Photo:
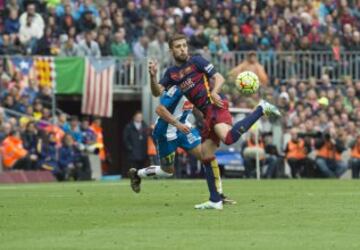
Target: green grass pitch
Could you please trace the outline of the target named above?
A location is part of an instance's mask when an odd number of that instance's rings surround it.
[[[172,180],[144,181],[141,194],[132,193],[128,185],[128,180],[108,183],[95,182],[81,183],[62,183],[27,185],[0,185],[0,249],[37,249],[203,249],[322,249],[360,249],[360,182],[354,181],[324,180],[302,180],[250,181],[249,180],[224,180],[225,193],[238,201],[237,205],[224,207],[224,211],[195,211],[192,206],[207,199],[206,181]]]

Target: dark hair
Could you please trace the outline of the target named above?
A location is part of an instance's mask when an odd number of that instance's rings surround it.
[[[188,38],[183,34],[179,33],[177,33],[171,36],[170,37],[168,41],[169,48],[171,49],[173,45],[174,42],[178,40],[184,39]]]

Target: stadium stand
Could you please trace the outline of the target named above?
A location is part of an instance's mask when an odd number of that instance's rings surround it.
[[[270,77],[269,85],[263,88],[262,94],[282,108],[284,116],[281,123],[286,138],[291,128],[296,128],[300,137],[309,144],[308,155],[312,152],[313,164],[326,156],[319,152],[324,146],[324,139],[341,151],[351,151],[352,140],[359,135],[360,121],[360,1],[284,1],[280,0],[258,1],[175,0],[169,1],[99,1],[86,0],[82,1],[25,1],[9,0],[6,5],[1,0],[0,11],[3,7],[1,28],[0,55],[9,56],[21,55],[36,56],[113,56],[122,63],[145,61],[149,57],[156,57],[163,66],[171,60],[167,51],[166,36],[175,32],[183,32],[188,38],[193,51],[203,54],[213,61],[224,75],[244,59],[246,51],[253,50],[258,52],[259,63],[263,64]],[[48,104],[51,91],[33,79],[23,79],[0,64],[1,104],[5,109],[0,112],[1,129],[0,134],[1,141],[5,140],[14,128],[24,133],[29,121],[36,121],[38,125],[35,130],[46,131],[44,124],[52,119]],[[293,171],[293,177],[300,176],[307,177],[320,175],[333,176],[337,174],[328,172],[338,168],[325,163],[311,172]],[[232,107],[241,108],[253,108],[253,98],[245,98],[227,89],[228,97],[232,102]],[[80,127],[75,123],[72,130],[61,113],[58,118],[59,126],[69,133],[80,143],[83,139],[78,138]],[[285,138],[278,149],[280,158],[288,142]],[[116,76],[118,82],[129,80],[125,69],[125,74]],[[18,118],[8,111],[8,109],[25,114]],[[61,135],[56,134],[58,147]],[[264,135],[272,130],[264,129]],[[352,153],[353,157],[358,157],[358,153]],[[87,165],[86,160],[82,159],[82,164]],[[137,82],[146,78],[136,78]],[[340,165],[348,165],[344,160]],[[358,176],[357,169],[353,175]],[[26,150],[31,150],[24,144]],[[67,175],[62,173],[62,179]],[[271,174],[272,177],[281,175]]]

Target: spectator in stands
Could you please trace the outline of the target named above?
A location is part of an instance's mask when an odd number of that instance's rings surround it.
[[[104,34],[99,34],[97,40],[97,41],[99,45],[101,56],[105,57],[107,56],[111,56],[111,46],[110,41],[108,40]]]
[[[5,21],[5,30],[4,28],[5,33],[11,35],[15,35],[16,38],[18,32],[19,32],[20,25],[18,15],[18,10],[16,9],[11,9],[10,12],[9,16]]]
[[[96,25],[93,14],[92,12],[88,10],[83,13],[81,18],[79,22],[79,31],[82,32],[91,31],[95,30],[96,26]]]
[[[33,106],[30,105],[26,107],[26,109],[25,114],[20,117],[19,121],[19,125],[22,130],[25,130],[26,126],[29,122],[34,120],[33,115]]]
[[[352,170],[352,178],[357,179],[359,178],[360,174],[360,135],[356,135],[358,136],[350,143],[351,153],[349,161],[349,166]]]
[[[157,32],[156,39],[154,39],[151,43],[150,41],[148,52],[148,57],[156,59],[159,63],[160,65],[164,65],[170,61],[170,56],[168,44],[166,41],[166,36],[165,31],[161,30]]]
[[[334,131],[330,129],[331,133],[325,133],[321,138],[317,139],[315,143],[315,147],[317,150],[316,164],[321,173],[326,177],[340,177],[347,169],[346,165],[341,161],[341,154],[345,148],[343,142],[339,139],[335,139],[336,135]]]
[[[225,53],[229,51],[229,50],[225,42],[221,40],[219,36],[218,35],[214,35],[211,39],[208,46],[209,46],[209,50],[212,54],[216,54],[216,55],[220,56]]]
[[[59,155],[59,172],[58,176],[67,180],[70,178],[74,178],[76,180],[89,180],[91,177],[91,171],[89,159],[87,156],[82,154],[73,139],[73,136],[69,134],[66,134],[63,139],[62,147],[60,148]]]
[[[92,129],[90,129],[90,121],[88,117],[84,117],[82,120],[80,128],[82,136],[82,144],[84,144],[86,146],[93,146],[95,143],[96,145],[96,135]]]
[[[40,90],[37,96],[37,99],[40,100],[44,107],[51,108],[52,106],[52,91],[51,86],[40,86]]]
[[[58,166],[58,160],[57,147],[55,133],[48,133],[50,134],[45,134],[44,138],[39,140],[39,147],[38,145],[39,153],[38,151],[39,156],[38,167],[39,169],[48,170],[52,172],[56,177],[61,173]]]
[[[25,113],[26,111],[26,109],[29,104],[29,99],[27,95],[21,95],[21,96],[19,100],[15,105],[15,111],[19,112],[20,113]]]
[[[64,132],[70,134],[73,138],[76,144],[82,144],[83,139],[79,124],[79,120],[77,116],[72,116],[68,125],[63,127]]]
[[[135,58],[138,59],[143,59],[147,56],[148,52],[148,45],[149,41],[147,36],[144,36],[140,37],[139,41],[134,44],[133,49],[133,53]]]
[[[190,42],[189,43],[192,48],[197,51],[202,50],[203,50],[205,46],[207,46],[209,41],[208,39],[204,33],[204,27],[203,25],[199,25],[197,30],[195,32],[190,38]]]
[[[64,33],[68,33],[71,27],[77,26],[76,25],[72,12],[73,13],[72,9],[70,4],[66,4],[64,7],[64,14],[59,17],[59,23],[61,28]]]
[[[53,37],[52,29],[50,27],[46,27],[45,30],[44,36],[40,39],[37,42],[36,49],[37,50],[33,52],[33,54],[40,55],[50,56],[51,55],[57,55],[56,45],[57,39]]]
[[[148,128],[144,121],[143,122],[143,117],[141,112],[136,112],[134,115],[133,120],[129,123],[126,126],[123,133],[123,141],[126,151],[126,155],[127,155],[130,167],[133,167],[138,169],[142,168],[146,166],[147,154],[147,134]]]
[[[10,110],[14,110],[15,112],[15,104],[16,104],[13,96],[9,94],[6,96],[5,97],[3,101],[3,107],[4,107]],[[10,113],[9,115],[11,115]]]
[[[91,57],[100,57],[101,55],[101,54],[98,43],[93,39],[93,35],[91,31],[87,31],[86,33],[85,31],[85,39],[79,43],[79,51],[80,56]]]
[[[22,138],[24,148],[31,154],[34,155],[36,155],[38,151],[37,149],[39,137],[38,131],[34,122],[33,121],[29,121],[26,125],[26,129],[25,130],[22,134],[21,138]]]
[[[36,99],[35,100],[33,106],[34,107],[33,110],[34,108],[33,116],[36,121],[41,120],[42,117],[43,105],[41,101],[42,100]]]
[[[12,123],[7,122],[3,122],[0,128],[0,142],[3,142],[4,139],[7,138],[10,133],[13,129],[12,125],[10,124]],[[6,114],[2,115],[5,116],[5,115]]]
[[[75,41],[73,37],[68,37],[66,41],[61,46],[60,52],[60,56],[64,56],[75,57],[80,55],[80,52],[78,44]]]
[[[69,128],[69,123],[67,121],[67,114],[65,113],[61,113],[58,115],[57,124],[61,129],[65,131],[65,129]]]
[[[79,150],[75,145],[73,138],[70,134],[66,134],[63,139],[62,147],[60,148],[59,153],[59,171],[57,175],[58,179],[61,180],[66,180],[70,177],[75,177],[76,175],[76,168],[78,161],[79,163],[80,156],[81,154]]]
[[[121,58],[128,58],[131,52],[129,44],[126,42],[125,38],[125,34],[124,29],[120,29],[119,32],[115,33],[114,38],[114,40],[111,45],[111,54],[114,56]]]
[[[19,38],[21,43],[25,46],[26,50],[27,53],[30,54],[36,51],[36,47],[37,41],[43,37],[43,33],[45,25],[44,26],[44,21],[41,15],[35,11],[35,4],[30,2],[27,6],[27,11],[21,15],[19,20],[20,22]]]
[[[3,140],[2,145],[1,154],[3,162],[3,166],[8,170],[12,169],[16,169],[31,170],[31,160],[26,149],[24,149],[22,140],[21,139],[19,131],[15,130],[14,130],[10,132],[10,134]]]

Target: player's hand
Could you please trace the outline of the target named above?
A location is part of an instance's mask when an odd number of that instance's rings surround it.
[[[215,105],[222,108],[224,107],[224,104],[221,98],[218,93],[214,92],[212,92],[211,95],[212,100]]]
[[[156,60],[150,60],[149,63],[149,73],[151,77],[157,76],[156,75],[158,70],[158,64]]]
[[[176,128],[180,131],[185,134],[187,134],[191,132],[191,129],[186,125],[179,122],[176,123]]]

